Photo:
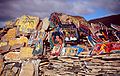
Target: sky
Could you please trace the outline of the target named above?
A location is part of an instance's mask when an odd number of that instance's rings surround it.
[[[98,18],[111,15],[120,14],[120,0],[0,0],[0,27],[3,27],[5,25],[4,22],[9,20],[14,19],[23,15],[30,15],[37,16],[43,19],[43,18],[48,17],[49,17],[51,13],[56,12],[65,13],[71,15],[77,16],[81,16],[85,18],[87,20]]]

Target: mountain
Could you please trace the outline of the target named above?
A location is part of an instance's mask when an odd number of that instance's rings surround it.
[[[105,25],[109,27],[111,23],[112,24],[120,25],[120,14],[116,14],[118,15],[113,15],[105,17],[94,19],[87,21],[90,23],[97,23],[101,22]]]

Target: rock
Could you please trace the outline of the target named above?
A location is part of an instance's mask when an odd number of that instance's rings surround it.
[[[17,67],[13,67],[12,69],[14,73],[18,73],[17,72],[19,68]]]
[[[24,46],[22,45],[24,44],[17,44],[13,46],[9,49],[12,50],[14,50],[19,49]]]
[[[4,67],[5,70],[12,69],[15,63],[12,63],[5,65],[5,69]]]
[[[20,52],[10,52],[4,55],[5,59],[6,60],[10,61],[15,60],[20,60],[19,56]]]
[[[16,28],[11,28],[13,29],[10,29],[6,32],[8,33],[4,35],[6,40],[8,41],[15,38],[16,36],[16,31],[17,33]]]
[[[3,70],[4,64],[3,59],[0,58],[0,76],[2,71]]]
[[[34,65],[30,62],[25,62],[27,63],[23,63],[22,66],[19,76],[34,76]]]
[[[10,69],[6,70],[4,70],[1,76],[15,76],[15,73]]]
[[[25,16],[21,16],[18,20],[17,19],[15,25],[17,26],[19,31],[25,33],[29,33],[33,30],[36,29],[36,28],[38,24],[40,19],[38,18],[40,17],[31,16],[27,15],[23,15]],[[23,31],[23,29],[24,29],[24,30]]]
[[[29,47],[22,47],[20,50],[20,59],[24,59],[31,58],[33,55],[32,56],[33,48]]]
[[[40,66],[46,65],[50,63],[48,62],[44,62],[40,63]]]
[[[0,48],[2,46],[6,46],[7,44],[7,42],[0,42]]]
[[[37,59],[38,60],[32,60],[32,62],[34,65],[35,72],[35,76],[36,76],[40,75],[38,73],[39,68],[39,64],[41,60]]]
[[[19,62],[15,63],[15,64],[12,69],[12,70],[16,75],[17,76],[18,76],[21,69],[21,63],[17,63]]]
[[[92,69],[91,73],[92,72],[98,73],[98,72],[102,70],[100,69]]]
[[[66,59],[59,59],[62,60],[63,62],[72,63],[73,63],[73,60],[68,58]]]
[[[1,54],[5,53],[9,51],[10,47],[11,46],[8,45],[0,47],[0,52]]]
[[[107,66],[87,66],[87,68],[92,69],[94,68],[99,69],[113,69],[120,70],[120,67]]]

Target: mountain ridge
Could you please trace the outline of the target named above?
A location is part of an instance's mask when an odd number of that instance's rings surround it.
[[[101,22],[105,25],[109,27],[111,24],[120,25],[120,14],[115,14],[117,15],[113,15],[99,18],[89,20],[88,23],[97,23]]]

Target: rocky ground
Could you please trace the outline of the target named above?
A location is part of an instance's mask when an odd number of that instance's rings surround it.
[[[119,76],[120,74],[120,56],[119,52],[118,54],[111,53],[113,54],[107,54],[92,56],[82,55],[78,57],[61,57],[55,58],[48,60],[48,58],[44,57],[36,57],[24,60],[12,61],[3,61],[2,57],[1,56],[0,63],[0,76]]]

